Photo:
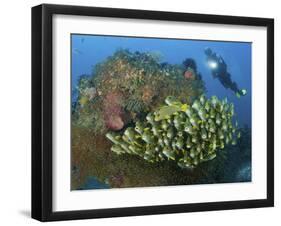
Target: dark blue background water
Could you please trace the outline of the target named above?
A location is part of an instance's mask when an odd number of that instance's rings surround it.
[[[83,74],[91,74],[95,64],[101,62],[114,53],[118,49],[123,48],[132,51],[138,51],[142,52],[151,51],[161,53],[162,56],[161,61],[173,64],[181,64],[187,58],[193,58],[197,64],[198,70],[202,75],[207,91],[207,96],[216,95],[220,98],[226,97],[235,104],[235,110],[237,114],[240,125],[246,124],[251,128],[251,43],[233,42],[211,41],[180,40],[166,39],[133,38],[123,37],[101,36],[85,35],[72,35],[72,89],[75,90],[79,76]],[[209,68],[206,62],[206,57],[203,50],[209,46],[213,51],[222,56],[228,66],[228,70],[232,76],[232,80],[236,82],[239,88],[243,88],[247,90],[247,95],[238,99],[230,89],[226,90],[217,79],[213,79]]]

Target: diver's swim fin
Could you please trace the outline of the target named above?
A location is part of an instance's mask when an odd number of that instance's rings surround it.
[[[240,96],[245,96],[247,93],[246,89],[242,89],[238,92],[236,92],[237,99],[238,98],[242,97]]]
[[[241,89],[240,91],[243,97],[244,96],[247,94],[247,90],[245,89]]]

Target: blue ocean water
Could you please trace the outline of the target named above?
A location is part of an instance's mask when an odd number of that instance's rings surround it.
[[[96,177],[92,176],[88,177],[83,185],[79,190],[96,189],[103,189],[110,188],[110,186],[109,185],[99,181]]]
[[[123,48],[132,51],[160,53],[162,57],[161,61],[173,64],[181,64],[187,58],[193,58],[197,64],[197,69],[201,74],[206,86],[206,95],[209,96],[215,95],[221,98],[227,97],[229,101],[234,103],[237,116],[240,125],[247,124],[251,129],[251,65],[252,61],[251,54],[251,43],[239,42],[210,41],[192,40],[161,39],[151,38],[138,38],[124,37],[106,36],[84,35],[78,35],[72,34],[72,90],[74,93],[79,77],[83,74],[91,75],[95,65],[105,60],[108,56],[113,55],[116,50]],[[211,71],[206,61],[206,56],[204,51],[207,47],[211,48],[214,52],[222,56],[227,65],[228,71],[231,75],[232,80],[238,84],[239,89],[247,89],[247,95],[237,99],[235,94],[230,89],[226,89],[218,80],[213,78]]]

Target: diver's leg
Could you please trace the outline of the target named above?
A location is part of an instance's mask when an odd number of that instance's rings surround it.
[[[230,86],[231,90],[233,90],[238,98],[241,96],[247,95],[246,94],[246,90],[244,89],[239,89],[236,83],[231,81],[231,85]]]
[[[231,85],[230,83],[231,90],[232,90],[236,93],[240,93],[240,90],[238,88],[236,83],[231,81]]]
[[[220,78],[222,77],[219,77],[219,79],[222,85],[227,89],[229,89],[230,88],[229,83],[228,83],[224,80]]]
[[[227,89],[231,89],[231,84],[232,82],[228,73],[220,73],[219,78],[220,81],[223,86]]]
[[[225,77],[224,81],[225,79],[225,83],[227,83],[229,88],[236,93],[240,94],[240,91],[236,83],[237,82],[235,82],[231,80],[231,75],[228,73],[226,73]]]

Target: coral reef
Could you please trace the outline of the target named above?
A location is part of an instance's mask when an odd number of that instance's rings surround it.
[[[234,114],[234,105],[225,99],[221,101],[214,95],[209,99],[202,95],[190,105],[186,103],[184,105],[181,101],[169,95],[165,100],[166,105],[162,106],[157,110],[148,114],[144,122],[137,121],[134,127],[128,127],[123,134],[109,132],[105,136],[115,144],[110,149],[117,154],[124,154],[126,153],[139,156],[144,159],[152,163],[168,160],[174,160],[180,168],[195,168],[201,163],[214,159],[219,151],[229,144],[236,145],[237,140],[242,135],[237,129],[237,121],[234,126],[232,122]]]
[[[186,69],[184,73],[184,77],[187,79],[192,80],[197,79],[201,79],[201,74],[197,72],[197,66],[195,60],[191,58],[188,58],[184,60],[183,65],[184,65]]]
[[[251,134],[249,128],[244,128],[238,130],[241,131],[241,138],[237,140],[237,145],[234,146],[230,144],[226,146],[223,150],[218,151],[216,158],[211,161],[204,162],[200,164],[192,170],[179,168],[173,161],[167,161],[157,162],[152,164],[135,155],[118,155],[110,150],[112,143],[103,135],[99,135],[95,133],[89,128],[79,127],[73,126],[72,131],[72,159],[71,188],[74,190],[83,188],[86,189],[91,189],[91,187],[87,187],[87,181],[94,175],[100,183],[108,184],[110,188],[141,187],[155,186],[201,184],[238,182],[251,180],[242,180],[237,177],[237,172],[239,172],[241,167],[241,161],[244,163],[251,162]]]
[[[102,107],[104,113],[104,117],[105,123],[107,127],[108,128],[112,130],[119,130],[123,128],[124,124],[124,111],[121,106],[121,104],[123,100],[122,94],[119,92],[110,92],[105,96],[105,100]]]
[[[174,65],[160,61],[162,57],[158,53],[131,51],[121,49],[95,66],[91,75],[82,75],[73,93],[72,112],[71,189],[114,188],[198,184],[211,183],[222,183],[240,181],[249,181],[249,172],[241,169],[241,161],[247,170],[251,165],[251,136],[249,128],[237,129],[237,124],[233,124],[234,106],[224,100],[220,101],[215,96],[208,100],[202,95],[206,90],[200,74],[197,70],[196,62],[192,59],[187,59],[181,64]],[[166,96],[176,96],[172,98]],[[112,141],[117,143],[112,145]]]
[[[91,76],[82,76],[79,81],[77,88],[78,91],[77,104],[73,105],[73,121],[76,126],[91,128],[98,133],[104,133],[108,131],[112,131],[120,130],[131,122],[135,122],[139,119],[143,119],[147,113],[154,110],[160,106],[167,95],[177,96],[182,101],[190,103],[205,91],[204,83],[196,70],[196,65],[194,61],[192,65],[195,69],[187,68],[184,64],[180,65],[173,65],[166,63],[161,63],[159,54],[147,52],[132,52],[122,49],[117,51],[111,56],[104,61],[96,65]],[[190,78],[185,76],[187,70],[191,71]]]

